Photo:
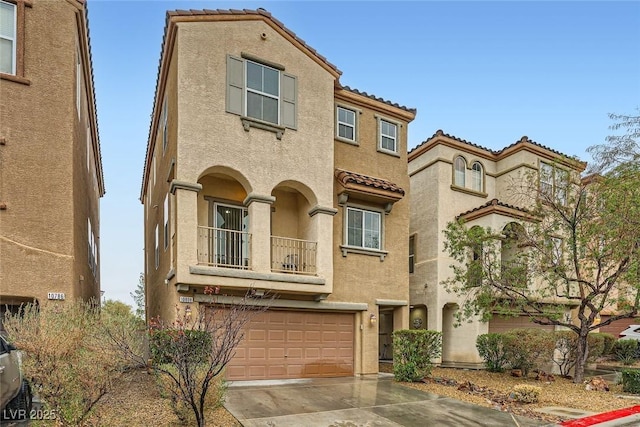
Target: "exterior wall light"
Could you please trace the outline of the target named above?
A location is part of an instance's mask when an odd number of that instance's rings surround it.
[[[372,313],[370,316],[370,322],[372,326],[376,324],[377,322],[377,317],[376,315]]]

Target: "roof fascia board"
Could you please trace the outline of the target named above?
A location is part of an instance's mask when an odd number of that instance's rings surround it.
[[[408,111],[401,109],[380,101],[377,101],[368,97],[351,92],[338,87],[336,87],[334,91],[334,96],[336,100],[355,104],[359,106],[368,108],[393,117],[403,121],[410,122],[414,120],[416,115]]]

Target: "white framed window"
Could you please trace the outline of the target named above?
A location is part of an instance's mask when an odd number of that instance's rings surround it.
[[[567,194],[570,180],[568,171],[563,169],[558,168],[551,164],[543,162],[540,162],[539,177],[540,193],[547,198],[552,198],[562,205],[566,205],[567,201]]]
[[[16,5],[5,1],[0,1],[0,73],[16,75],[16,63],[17,9]]]
[[[280,100],[280,74],[279,70],[251,61],[246,61],[246,116],[275,124],[280,124],[279,104]]]
[[[154,187],[156,183],[156,158],[155,154],[154,154],[152,162],[152,167],[153,180],[152,182]]]
[[[563,256],[563,239],[557,237],[551,236],[545,241],[547,248],[549,260],[552,266],[557,266],[561,263]]]
[[[471,170],[471,180],[472,190],[479,192],[483,192],[483,169],[482,165],[478,162],[473,162]]]
[[[356,112],[353,110],[338,106],[337,109],[337,135],[338,137],[346,140],[356,142]]]
[[[409,272],[410,274],[414,273],[415,267],[415,235],[413,235],[409,237]]]
[[[95,278],[97,278],[97,274],[98,260],[97,261],[98,253],[98,247],[97,242],[90,218],[87,218],[88,226],[88,264]]]
[[[398,152],[397,139],[397,132],[398,126],[395,124],[385,120],[380,119],[379,122],[379,146],[381,150],[396,153]]]
[[[457,156],[454,160],[454,185],[461,187],[465,187],[466,164],[466,160],[461,156]]]
[[[162,136],[163,140],[163,156],[166,151],[168,142],[167,125],[168,120],[167,113],[168,115],[167,104],[167,97],[165,96],[163,103],[161,117],[162,115],[162,124],[163,132]]]
[[[81,98],[82,90],[82,73],[81,54],[80,49],[78,43],[76,46],[76,105],[78,117],[79,119],[81,115],[81,104],[82,96]]]
[[[159,231],[157,223],[155,227],[154,242],[154,251],[155,269],[158,269],[159,265]]]
[[[374,211],[351,207],[347,207],[346,242],[348,246],[368,249],[381,250],[381,213]]]
[[[164,199],[163,220],[164,220],[163,231],[164,249],[166,250],[168,248],[169,244],[169,195],[167,194]]]

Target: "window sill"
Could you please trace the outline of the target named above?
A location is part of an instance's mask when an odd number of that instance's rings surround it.
[[[361,145],[356,141],[352,140],[338,136],[335,136],[335,140],[337,141],[351,145],[357,146]]]
[[[31,81],[30,80],[23,77],[18,76],[10,74],[0,73],[0,79],[5,80],[7,80],[26,85],[30,85]]]
[[[379,147],[377,149],[378,152],[392,156],[400,158],[400,154],[398,152],[394,151],[393,151]]]
[[[249,131],[251,127],[268,131],[275,133],[278,140],[281,140],[283,135],[285,131],[284,127],[260,120],[244,116],[241,116],[240,119],[245,131]]]
[[[488,194],[484,192],[479,192],[465,187],[461,187],[453,184],[450,187],[452,190],[457,191],[475,196],[485,198],[489,197],[488,196]]]
[[[380,257],[380,261],[384,261],[384,259],[388,252],[380,250],[363,248],[361,247],[356,247],[345,245],[340,245],[343,257],[347,257],[347,253],[353,253],[372,256],[376,256]]]

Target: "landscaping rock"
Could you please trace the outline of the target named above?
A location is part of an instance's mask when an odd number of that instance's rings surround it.
[[[600,377],[595,377],[590,380],[586,382],[586,384],[585,389],[591,391],[609,391],[610,389],[608,384],[605,380]]]

